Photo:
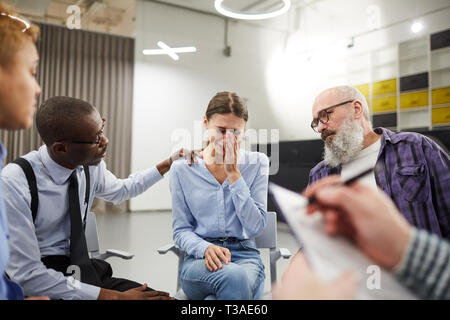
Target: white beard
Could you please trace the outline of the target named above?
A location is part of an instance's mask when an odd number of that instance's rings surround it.
[[[325,164],[331,167],[337,167],[342,164],[349,162],[363,149],[364,133],[362,126],[356,121],[349,117],[343,121],[343,123],[329,142],[325,141],[324,152],[324,158]]]

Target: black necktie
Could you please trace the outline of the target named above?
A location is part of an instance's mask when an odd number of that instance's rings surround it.
[[[75,265],[80,268],[81,282],[99,286],[101,286],[101,282],[89,258],[84,230],[82,226],[82,222],[78,192],[78,183],[76,171],[73,171],[69,179],[69,205],[71,229],[70,242],[70,257],[71,265]]]

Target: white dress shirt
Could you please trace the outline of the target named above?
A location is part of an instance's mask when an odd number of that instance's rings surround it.
[[[11,254],[10,263],[7,269],[8,274],[21,285],[26,296],[48,296],[55,299],[97,299],[100,291],[99,287],[81,283],[72,277],[65,277],[62,273],[51,269],[47,269],[41,261],[42,257],[53,255],[70,255],[70,222],[68,189],[69,183],[68,179],[73,171],[59,165],[51,159],[45,144],[37,151],[33,151],[23,156],[31,165],[36,176],[39,199],[39,205],[36,219],[33,224],[30,206],[31,198],[27,180],[22,169],[17,164],[9,164],[2,170],[2,178],[4,182],[3,192],[10,233],[9,245]],[[162,178],[156,167],[131,175],[126,179],[118,179],[111,172],[107,170],[105,162],[101,161],[99,165],[89,167],[90,175],[90,191],[89,204],[85,203],[86,181],[83,167],[76,168],[79,185],[79,194],[81,214],[80,219],[84,219],[87,204],[89,212],[93,201],[95,197],[117,204],[136,196],[142,193]]]

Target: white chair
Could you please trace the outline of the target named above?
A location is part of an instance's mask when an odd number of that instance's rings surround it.
[[[277,281],[276,263],[281,258],[288,259],[292,255],[287,248],[277,248],[277,229],[276,212],[267,212],[267,221],[266,226],[262,234],[255,239],[257,248],[260,249],[269,249],[270,257],[270,273],[271,285]],[[188,299],[181,288],[180,274],[181,266],[184,260],[185,252],[174,244],[169,244],[156,250],[160,254],[165,254],[170,251],[174,253],[178,258],[177,292],[175,298],[182,300],[186,300]]]
[[[118,257],[127,260],[134,258],[134,254],[124,251],[113,249],[109,249],[104,253],[100,253],[100,249],[99,244],[97,227],[96,218],[95,214],[92,212],[88,212],[86,219],[86,224],[85,233],[88,251],[91,258],[99,259],[104,260],[110,257]]]

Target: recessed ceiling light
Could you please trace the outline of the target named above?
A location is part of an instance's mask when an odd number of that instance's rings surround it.
[[[257,13],[253,14],[234,11],[228,9],[223,6],[224,0],[215,0],[215,9],[220,13],[231,18],[249,20],[259,20],[272,18],[281,15],[285,13],[290,9],[291,5],[291,0],[280,0],[283,2],[283,6],[277,10],[265,13]]]
[[[417,22],[414,22],[411,26],[411,31],[414,33],[418,33],[423,30],[424,26],[421,22],[415,21]]]

